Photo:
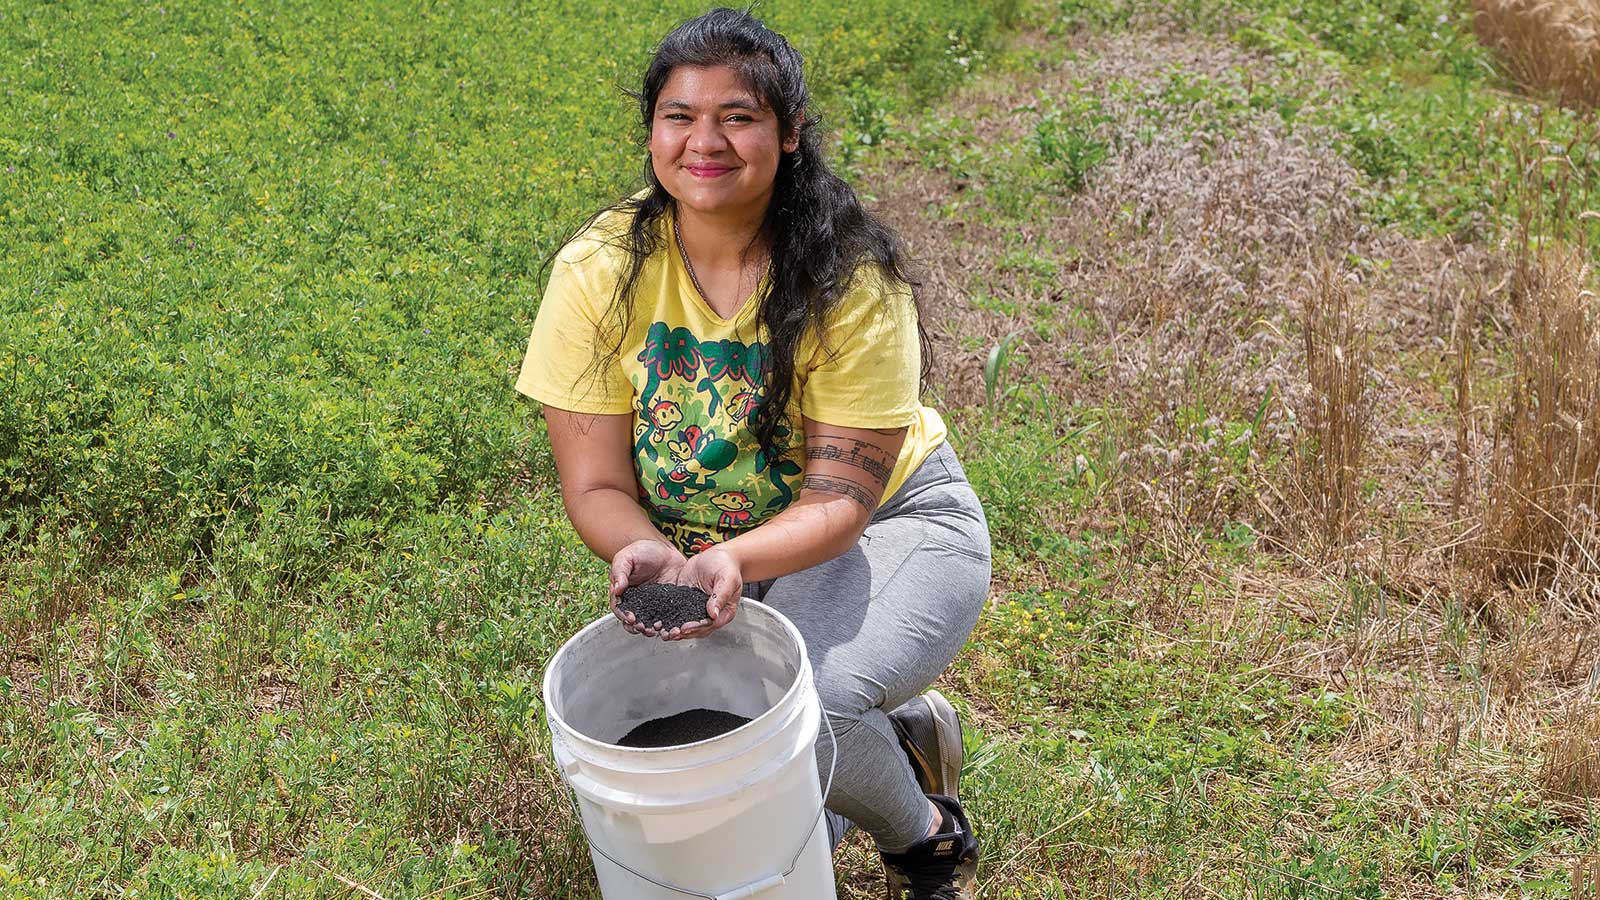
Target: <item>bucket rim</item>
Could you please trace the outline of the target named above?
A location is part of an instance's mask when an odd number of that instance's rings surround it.
[[[792,707],[796,694],[801,691],[809,680],[809,658],[807,646],[797,627],[779,611],[759,601],[747,597],[741,599],[741,614],[765,615],[778,622],[798,652],[798,664],[792,681],[782,696],[765,711],[748,722],[728,731],[696,742],[655,747],[635,747],[607,742],[583,733],[569,724],[552,702],[551,681],[563,656],[587,635],[612,626],[623,627],[613,614],[607,613],[581,629],[566,641],[546,665],[542,681],[542,690],[545,716],[552,726],[557,726],[563,739],[589,745],[609,753],[649,756],[696,748],[737,735],[741,737],[754,734],[757,726],[767,729],[776,721],[775,714]],[[748,748],[740,748],[719,759],[698,761],[683,768],[694,769],[740,755]],[[672,769],[656,769],[663,774],[671,773]]]

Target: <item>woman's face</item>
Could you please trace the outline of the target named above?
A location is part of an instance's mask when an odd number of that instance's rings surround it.
[[[781,153],[794,151],[798,137],[780,138],[778,117],[753,94],[730,67],[677,67],[671,71],[657,99],[650,134],[649,148],[655,176],[678,203],[703,214],[760,218],[770,201]]]

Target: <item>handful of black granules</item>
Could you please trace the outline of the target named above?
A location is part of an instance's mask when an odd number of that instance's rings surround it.
[[[709,598],[707,593],[695,587],[665,583],[648,583],[627,588],[619,597],[618,609],[634,614],[636,625],[668,631],[676,627],[710,618],[707,606]]]

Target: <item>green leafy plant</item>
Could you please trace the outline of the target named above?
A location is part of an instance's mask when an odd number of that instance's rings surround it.
[[[1082,190],[1090,171],[1106,160],[1112,150],[1109,141],[1101,135],[1101,129],[1110,119],[1100,110],[1099,101],[1091,96],[1073,97],[1065,106],[1047,111],[1035,125],[1033,139],[1036,153],[1068,190],[1074,192]]]
[[[1011,361],[1014,343],[1022,331],[1016,330],[1009,333],[997,343],[991,347],[985,361],[983,372],[985,406],[996,413],[999,407],[997,401],[1002,400],[1015,390],[1015,386],[1005,386],[1005,377]]]

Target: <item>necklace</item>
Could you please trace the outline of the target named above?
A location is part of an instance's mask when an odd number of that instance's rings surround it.
[[[681,256],[692,283],[700,297],[709,306],[710,301],[705,290],[698,279],[683,242],[677,216],[673,215],[673,228],[675,240]]]
[[[683,242],[678,218],[675,214],[672,219],[675,242],[680,252],[680,256],[688,273],[692,283],[700,297],[708,307],[712,305],[708,295],[698,278]],[[770,273],[772,263],[770,257],[767,262],[768,272]],[[742,285],[742,272],[741,274],[741,287]]]

